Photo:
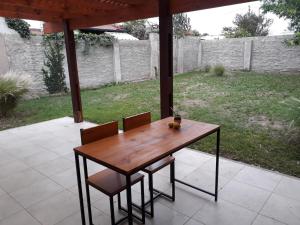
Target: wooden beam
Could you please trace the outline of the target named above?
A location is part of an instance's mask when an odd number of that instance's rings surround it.
[[[13,12],[5,10],[1,10],[0,8],[0,15],[1,17],[14,18],[24,19],[39,20],[39,21],[46,20],[52,23],[56,23],[60,21],[58,17],[50,16],[40,15],[36,15],[20,12]]]
[[[129,7],[122,10],[118,10],[106,12],[98,15],[84,16],[70,19],[70,25],[71,29],[75,29],[84,28],[103,25],[125,21],[133,20],[138,18],[140,19],[152,17],[157,15],[158,7],[157,3],[154,4],[152,1],[150,1],[142,5]],[[44,33],[51,33],[58,32],[62,31],[62,27],[60,23],[46,23]]]
[[[89,1],[88,4],[86,1],[80,0],[73,1],[71,0],[59,1],[55,0],[51,1],[39,0],[17,0],[19,1],[11,0],[6,0],[3,4],[14,7],[25,7],[30,8],[34,10],[42,10],[55,12],[59,13],[63,13],[65,15],[70,14],[69,18],[73,18],[72,14],[77,14],[77,16],[82,16],[86,15],[99,14],[104,12],[107,10],[113,10],[124,7],[126,6],[121,6],[117,7],[117,6],[105,3],[100,2],[96,0]]]
[[[82,106],[81,101],[80,88],[78,72],[77,66],[76,51],[74,36],[74,32],[70,28],[68,19],[63,21],[64,28],[64,32],[66,51],[68,66],[70,85],[72,102],[74,119],[75,122],[78,123],[83,121]]]
[[[82,15],[82,12],[81,14],[77,13],[70,13],[62,11],[61,12],[57,11],[41,9],[36,9],[26,6],[15,6],[0,2],[0,11],[5,11],[8,13],[14,13],[19,14],[37,16],[37,17],[54,18],[51,20],[56,21],[58,21],[63,19],[64,18],[74,17]]]
[[[86,16],[73,17],[69,19],[71,29],[76,29],[109,24],[113,23],[117,23],[132,20],[141,19],[158,16],[158,5],[159,1],[153,0],[146,1],[138,0],[132,0],[128,1],[129,6],[121,9],[119,8],[101,13],[96,14],[92,13]],[[254,1],[255,0],[212,0],[208,1],[190,0],[170,0],[170,6],[172,14],[177,13],[210,8],[239,3]],[[58,23],[56,24],[50,24],[52,25],[45,24],[46,32],[47,33],[59,32],[63,30],[62,25]],[[119,1],[126,2],[123,0],[116,0]]]
[[[161,117],[162,119],[172,115],[173,101],[173,33],[172,14],[170,8],[170,0],[159,0],[159,37],[160,43],[159,41],[160,49],[160,95]]]
[[[212,8],[219,7],[236,4],[249,2],[256,1],[254,0],[211,0],[207,1],[191,0],[171,0],[171,10],[173,14],[186,12],[195,11],[199,10]]]

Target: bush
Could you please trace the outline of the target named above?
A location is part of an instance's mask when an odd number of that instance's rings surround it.
[[[3,75],[0,75],[0,116],[6,116],[10,114],[14,109],[16,107],[19,100],[24,94],[28,92],[28,88],[31,83],[31,80],[29,76],[21,73],[11,72],[9,72]]]
[[[205,74],[206,73],[210,72],[211,68],[211,66],[209,65],[205,65],[204,70]]]
[[[215,66],[214,66],[213,70],[213,74],[217,76],[223,76],[225,71],[225,69],[223,65],[217,65]]]
[[[46,39],[44,40],[45,50],[44,52],[45,56],[44,66],[42,69],[42,73],[44,82],[48,92],[51,94],[65,92],[67,92],[67,90],[63,65],[64,56],[62,52],[63,48],[62,41],[61,41],[58,36],[57,39],[53,39],[53,40]]]
[[[25,21],[21,19],[19,19],[5,18],[6,23],[9,28],[13,29],[19,33],[22,38],[26,38],[29,39],[30,37],[30,28],[29,30],[30,25]]]

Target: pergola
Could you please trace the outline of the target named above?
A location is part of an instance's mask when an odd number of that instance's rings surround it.
[[[82,122],[83,118],[78,71],[77,66],[74,36],[73,30],[83,28],[121,22],[152,17],[159,17],[160,59],[160,93],[161,119],[172,115],[173,97],[173,39],[172,14],[198,10],[240,3],[249,2],[254,0],[146,0],[55,0],[2,0],[0,3],[0,16],[6,17],[38,20],[46,22],[44,28],[45,33],[64,32],[66,52],[67,56],[73,112],[75,122]]]

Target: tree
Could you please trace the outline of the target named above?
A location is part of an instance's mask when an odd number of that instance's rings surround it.
[[[67,92],[67,90],[63,65],[64,55],[62,52],[63,48],[62,42],[60,38],[56,33],[55,35],[56,39],[51,40],[47,38],[44,38],[45,52],[44,50],[45,57],[44,66],[46,66],[42,68],[43,79],[46,86],[47,90],[50,94],[63,92]]]
[[[263,9],[263,13],[266,13],[271,12],[277,15],[281,18],[288,19],[290,20],[290,29],[295,31],[295,33],[296,33],[294,38],[290,40],[287,40],[287,43],[291,45],[300,45],[300,1],[298,0],[262,0],[263,4],[261,8]]]
[[[30,25],[25,21],[21,19],[7,18],[5,18],[5,21],[8,27],[12,29],[13,29],[19,33],[22,38],[26,38],[29,39],[30,37],[30,28],[29,30]]]
[[[268,35],[269,31],[269,28],[273,21],[271,19],[267,19],[262,15],[256,15],[249,7],[248,11],[245,15],[240,14],[236,14],[236,16],[234,20],[233,19],[233,24],[237,26],[235,27],[224,27],[223,30],[223,35],[227,38],[251,37],[254,36],[264,36]]]
[[[134,20],[136,21],[132,21],[126,22],[122,24],[122,28],[128,33],[132,35],[140,40],[145,40],[149,38],[149,33],[154,32],[156,33],[159,32],[159,25],[155,24],[151,24],[148,20]],[[174,14],[173,17],[173,33],[176,39],[177,38],[181,38],[187,35],[197,36],[201,36],[201,34],[196,30],[191,30],[190,19],[186,14],[180,13],[182,14]]]
[[[146,26],[147,20],[145,20],[141,19],[143,20],[138,20],[126,22],[122,24],[123,29],[128,33],[132,35],[140,40],[145,40],[149,38],[149,35],[147,31]]]
[[[179,14],[174,14],[173,17],[173,32],[175,37],[177,38],[181,38],[183,37],[191,31],[190,18],[186,15],[188,14],[181,13]]]
[[[263,4],[261,8],[262,8],[264,13],[271,12],[277,15],[281,18],[289,19],[290,21],[290,28],[296,31],[296,32],[300,32],[300,1],[298,0],[263,0]]]

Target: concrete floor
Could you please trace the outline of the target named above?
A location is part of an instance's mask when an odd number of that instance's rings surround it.
[[[79,128],[94,126],[86,122],[79,124],[74,124],[72,118],[67,117],[3,131],[0,132],[0,225],[80,225],[80,218],[75,169],[72,147],[80,145]],[[145,224],[170,225],[218,225],[241,225],[252,224],[256,225],[283,224],[300,225],[300,180],[292,177],[221,158],[220,163],[220,192],[218,204],[214,202],[212,197],[178,184],[176,188],[176,202],[170,202],[160,198],[155,204],[155,215],[153,219],[148,218]],[[176,158],[176,177],[212,191],[214,186],[214,156],[188,149],[184,149],[175,154]],[[95,225],[103,225],[110,224],[108,197],[93,189],[91,195]],[[157,173],[154,178],[155,187],[166,192],[170,191],[169,178],[169,168],[165,168]],[[94,163],[89,163],[89,171],[92,173],[104,168]],[[139,186],[134,186],[133,190],[134,200],[138,202]]]

